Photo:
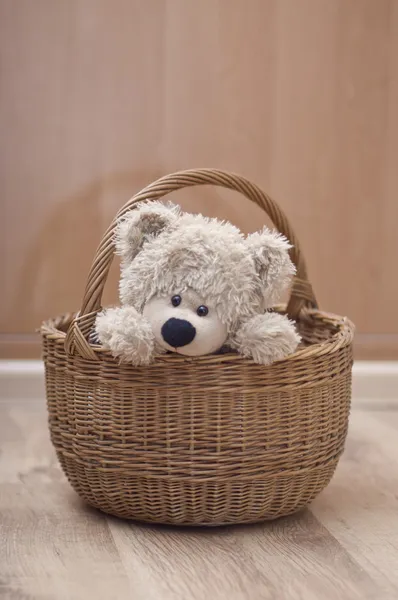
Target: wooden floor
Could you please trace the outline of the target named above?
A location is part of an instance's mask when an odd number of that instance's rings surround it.
[[[378,402],[370,404],[355,400],[345,455],[331,484],[309,509],[296,516],[263,525],[204,530],[168,528],[133,524],[105,516],[85,506],[70,489],[59,469],[48,439],[45,408],[43,401],[0,401],[0,600],[36,599],[107,600],[167,600],[182,599],[231,600],[302,599],[309,600],[372,599],[398,599],[398,404]]]

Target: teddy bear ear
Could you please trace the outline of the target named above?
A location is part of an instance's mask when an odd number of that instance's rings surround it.
[[[120,220],[116,228],[115,241],[116,253],[121,256],[123,261],[128,262],[132,260],[140,250],[145,242],[155,238],[173,224],[181,214],[181,210],[179,206],[170,203],[166,204],[156,201],[138,203],[137,207]]]
[[[295,274],[296,270],[289,256],[289,251],[292,246],[286,238],[281,234],[266,227],[261,231],[251,234],[247,236],[246,241],[254,259],[256,270],[263,284],[264,294],[264,298],[270,303],[275,302],[287,286],[291,278]]]

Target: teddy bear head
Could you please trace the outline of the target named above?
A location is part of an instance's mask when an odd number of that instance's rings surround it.
[[[266,228],[245,237],[234,225],[211,218],[182,212],[179,206],[153,201],[141,203],[118,223],[115,240],[116,250],[121,259],[120,299],[123,306],[132,306],[149,321],[160,348],[192,356],[214,352],[226,343],[230,334],[246,319],[263,312],[275,302],[288,283],[295,270],[289,256],[289,243],[283,236]]]

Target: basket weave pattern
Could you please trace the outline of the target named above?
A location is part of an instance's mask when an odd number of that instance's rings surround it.
[[[170,354],[158,358],[154,365],[139,368],[117,363],[105,349],[88,344],[87,337],[97,312],[113,252],[112,237],[115,221],[105,236],[93,264],[80,314],[56,318],[43,324],[42,332],[51,438],[62,467],[74,489],[90,504],[113,515],[147,521],[178,524],[215,524],[259,521],[292,513],[309,503],[330,481],[344,447],[350,406],[353,327],[347,319],[324,313],[315,308],[315,301],[297,243],[284,217],[276,207],[276,215],[267,209],[280,229],[295,243],[295,259],[298,275],[287,310],[295,317],[304,342],[296,353],[268,367],[258,365],[234,353],[191,358]],[[275,208],[274,203],[254,186],[241,178],[209,169],[172,175],[149,186],[126,205],[130,211],[138,198],[159,197],[172,189],[198,183],[218,183],[236,189],[240,185],[250,185]],[[254,194],[243,192],[252,199]]]

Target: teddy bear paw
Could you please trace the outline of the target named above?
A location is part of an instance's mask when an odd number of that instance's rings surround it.
[[[101,344],[106,348],[110,350],[111,354],[122,362],[127,362],[137,366],[150,364],[153,360],[155,352],[155,338],[150,323],[132,307],[109,308],[98,314],[95,327],[96,334]]]
[[[231,345],[247,358],[251,358],[258,364],[268,365],[276,361],[284,358],[295,351],[300,341],[300,337],[296,330],[294,323],[284,316],[276,313],[269,312],[261,315],[256,315],[241,325],[232,341]]]

